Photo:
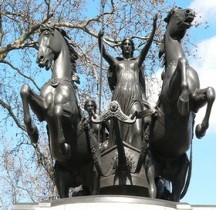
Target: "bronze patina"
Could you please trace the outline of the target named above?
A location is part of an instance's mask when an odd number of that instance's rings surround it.
[[[121,46],[123,57],[113,57],[106,50],[103,42],[104,28],[99,32],[98,37],[99,48],[102,56],[109,64],[108,75],[108,80],[112,95],[112,100],[104,113],[98,115],[96,102],[91,99],[86,100],[84,108],[88,113],[88,117],[83,117],[80,111],[80,105],[76,97],[76,86],[73,82],[80,82],[76,70],[76,62],[78,55],[64,30],[56,27],[50,22],[42,26],[38,42],[39,46],[37,60],[38,65],[47,69],[52,68],[52,78],[41,87],[40,95],[36,94],[26,83],[22,86],[21,91],[24,113],[24,121],[28,135],[33,143],[38,143],[38,128],[31,122],[30,107],[39,120],[47,122],[50,149],[55,160],[55,178],[58,191],[61,198],[68,197],[69,188],[81,185],[83,189],[77,195],[112,194],[131,195],[165,199],[178,202],[186,193],[190,182],[192,155],[189,160],[186,152],[191,148],[194,131],[194,121],[196,114],[201,107],[207,105],[205,115],[201,123],[196,125],[195,134],[199,139],[204,136],[209,125],[209,119],[213,103],[215,99],[215,91],[211,86],[201,90],[197,72],[190,66],[181,43],[187,30],[191,27],[196,13],[190,9],[175,8],[170,11],[165,19],[167,25],[163,40],[160,46],[159,57],[163,59],[163,63],[165,68],[162,74],[162,87],[158,101],[155,107],[150,106],[146,98],[146,92],[145,79],[142,65],[153,41],[157,25],[157,14],[153,19],[153,29],[138,57],[133,56],[135,47],[132,39],[126,38],[122,41]]]

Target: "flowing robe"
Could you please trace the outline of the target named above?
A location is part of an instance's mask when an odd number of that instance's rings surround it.
[[[112,100],[116,100],[120,105],[123,112],[127,115],[133,114],[135,110],[139,111],[144,109],[144,105],[143,105],[146,100],[145,91],[145,81],[141,70],[138,66],[138,58],[132,58],[128,59],[122,58],[116,58],[117,62],[115,65],[110,67],[108,73],[108,79],[111,90],[113,91]],[[122,140],[132,145],[133,146],[140,147],[142,142],[143,137],[141,132],[137,136],[137,129],[145,130],[142,127],[142,119],[138,119],[134,124],[127,124],[120,122],[119,123],[120,132]],[[112,122],[111,125],[110,134],[111,146],[115,144],[115,129]]]

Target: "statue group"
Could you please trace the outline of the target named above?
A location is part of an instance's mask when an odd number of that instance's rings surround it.
[[[77,195],[116,194],[142,196],[153,198],[159,198],[178,202],[185,194],[189,185],[191,173],[191,161],[186,152],[190,149],[194,131],[194,121],[196,114],[200,108],[206,105],[206,112],[201,124],[196,125],[195,132],[197,138],[203,137],[209,125],[209,119],[215,96],[215,90],[211,87],[200,89],[199,78],[196,72],[189,64],[182,47],[181,42],[186,32],[190,27],[195,15],[194,11],[190,9],[175,8],[170,11],[165,19],[167,26],[158,56],[163,58],[164,70],[162,74],[162,87],[157,104],[154,108],[147,102],[146,95],[145,78],[142,71],[142,66],[153,40],[157,25],[157,14],[153,19],[153,29],[138,57],[132,57],[135,47],[132,39],[126,38],[122,41],[121,46],[123,57],[113,57],[107,52],[103,43],[103,28],[98,35],[98,42],[101,55],[109,64],[108,75],[108,80],[112,95],[112,100],[107,111],[102,114],[98,115],[96,102],[90,99],[86,100],[84,107],[90,116],[83,117],[77,100],[75,88],[76,74],[76,61],[78,57],[73,45],[68,41],[65,31],[48,22],[41,27],[37,60],[39,66],[50,70],[53,60],[52,78],[42,86],[39,96],[28,85],[24,84],[21,89],[24,113],[24,120],[29,137],[33,143],[38,143],[38,129],[32,122],[30,114],[30,107],[39,120],[47,122],[49,140],[51,152],[55,160],[55,180],[60,198],[68,197],[70,187],[83,186]]]

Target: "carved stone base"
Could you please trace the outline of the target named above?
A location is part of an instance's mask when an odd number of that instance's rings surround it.
[[[189,204],[185,203],[179,203],[161,200],[135,196],[118,196],[112,195],[114,196],[91,196],[77,197],[64,199],[60,199],[55,201],[49,202],[49,201],[36,204],[18,204],[13,206],[11,210],[72,210],[70,209],[77,210],[97,210],[95,209],[110,210],[119,209],[130,210],[134,209],[139,210],[197,210],[216,210],[216,206],[201,206],[195,205],[193,206]]]

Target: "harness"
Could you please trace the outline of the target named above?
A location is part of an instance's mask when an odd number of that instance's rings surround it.
[[[71,85],[73,88],[74,86],[72,80],[66,77],[60,78],[56,78],[58,77],[54,78],[53,78],[48,81],[48,82],[51,86],[55,88],[56,87],[62,82],[65,81]]]

